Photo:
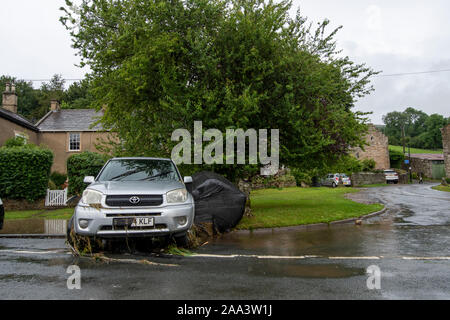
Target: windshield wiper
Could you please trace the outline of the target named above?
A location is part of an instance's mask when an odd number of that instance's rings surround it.
[[[137,173],[143,170],[139,169],[136,169],[134,170],[128,171],[112,178],[110,179],[113,180],[124,177],[131,175],[135,173]]]
[[[142,180],[147,180],[155,178],[161,176],[166,175],[173,172],[171,171],[166,171],[161,173],[148,177],[147,177],[143,179],[139,179]]]

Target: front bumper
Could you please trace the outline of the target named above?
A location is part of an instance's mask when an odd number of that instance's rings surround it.
[[[78,205],[75,209],[74,218],[74,229],[77,234],[85,236],[93,236],[101,238],[142,237],[146,237],[161,236],[182,233],[188,230],[192,225],[194,218],[194,203],[185,203],[177,205],[167,205],[156,207],[99,208],[100,209]],[[113,226],[113,219],[118,218],[133,218],[138,217],[150,217],[154,218],[154,226],[140,229],[118,229]],[[82,229],[79,224],[79,220],[88,220],[88,226]],[[183,226],[178,223],[177,217],[182,217],[186,217],[186,222]]]

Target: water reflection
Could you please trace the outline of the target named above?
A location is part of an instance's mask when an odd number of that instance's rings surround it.
[[[67,220],[53,219],[18,219],[16,220],[5,220],[2,231],[0,229],[0,234],[33,234],[64,235],[66,232],[67,224]]]

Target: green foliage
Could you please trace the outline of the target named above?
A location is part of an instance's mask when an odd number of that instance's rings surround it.
[[[0,197],[12,199],[25,199],[32,201],[45,197],[49,179],[50,170],[53,160],[53,154],[50,150],[29,145],[20,147],[4,147],[0,148]]]
[[[296,169],[292,169],[291,172],[294,177],[296,181],[297,186],[301,186],[302,182],[303,183],[307,185],[311,185],[312,183],[312,178],[308,173],[303,171],[303,170],[295,168]]]
[[[405,142],[406,146],[410,145],[411,147],[429,149],[442,149],[442,138],[440,129],[450,122],[450,119],[446,119],[444,116],[437,114],[428,115],[422,111],[412,108],[408,108],[402,112],[395,111],[383,116],[383,120],[386,126],[385,125],[384,133],[388,136],[390,145],[403,145],[402,129],[404,128]]]
[[[140,156],[147,155],[169,157],[175,142],[171,141],[171,134],[175,128],[185,128],[193,132],[194,120],[203,120],[203,128],[216,128],[224,132],[229,128],[280,129],[280,164],[308,169],[323,166],[348,152],[349,148],[362,145],[365,131],[365,114],[351,111],[356,100],[371,92],[370,78],[375,72],[361,64],[356,64],[341,55],[334,38],[338,29],[328,31],[329,20],[325,20],[315,28],[299,12],[293,20],[290,16],[291,3],[255,0],[245,1],[230,0],[120,1],[116,0],[108,1],[84,1],[75,8],[69,0],[61,20],[70,32],[74,45],[82,59],[81,66],[89,65],[93,104],[97,109],[108,106],[103,121],[104,127],[114,129],[124,143],[116,148],[116,154]],[[215,165],[202,168],[223,173],[232,180],[236,177],[258,172],[257,167]]]
[[[10,148],[11,147],[22,147],[26,145],[27,143],[26,139],[22,137],[18,136],[19,137],[13,137],[6,140],[4,144],[4,147]]]
[[[361,166],[362,171],[366,172],[375,170],[374,169],[376,164],[375,160],[371,159],[364,159],[361,163],[362,168]]]
[[[50,179],[54,184],[57,188],[61,188],[61,186],[65,183],[67,179],[67,176],[68,175],[57,172],[52,172],[50,175]]]
[[[326,172],[322,172],[322,175],[329,173],[344,173],[348,175],[350,175],[355,172],[359,172],[363,171],[364,166],[363,163],[354,157],[350,155],[345,155],[347,156],[343,156],[337,160],[330,166],[327,168]]]
[[[63,94],[61,101],[61,107],[64,109],[87,109],[91,107],[92,100],[92,96],[89,91],[90,85],[89,81],[86,79],[81,81],[72,83],[68,88]]]
[[[0,76],[0,92],[4,91],[6,83],[14,83],[16,88],[16,92],[18,96],[18,113],[26,118],[30,119],[34,109],[36,109],[38,105],[38,102],[36,90],[33,87],[31,82],[27,82],[23,80],[18,79],[14,77],[6,76]]]
[[[389,152],[390,162],[392,168],[396,168],[400,169],[405,159],[405,154],[404,156],[403,152],[399,151],[389,148]]]
[[[92,152],[87,151],[82,153],[73,155],[68,158],[67,163],[67,169],[69,181],[69,194],[75,194],[80,195],[85,190],[86,186],[83,182],[85,176],[97,176],[99,172],[107,160],[107,156]]]

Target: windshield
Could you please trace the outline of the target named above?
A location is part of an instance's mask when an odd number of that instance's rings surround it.
[[[179,176],[173,163],[169,160],[141,159],[118,159],[116,160],[111,160],[102,171],[98,179],[100,181],[165,181],[169,180],[176,181],[180,180]]]

